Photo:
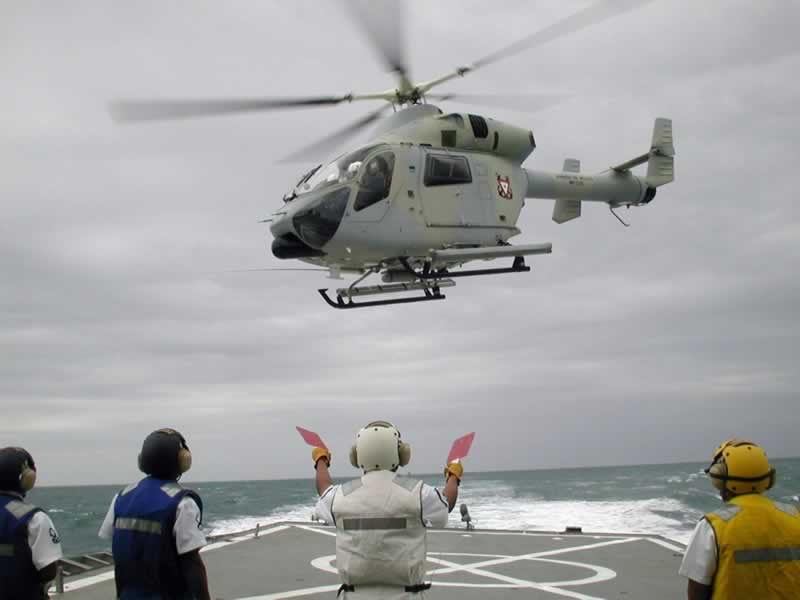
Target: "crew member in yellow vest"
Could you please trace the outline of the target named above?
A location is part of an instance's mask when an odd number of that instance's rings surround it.
[[[336,563],[342,584],[338,592],[346,598],[393,599],[420,600],[431,584],[425,582],[426,540],[426,527],[446,527],[449,513],[456,504],[463,467],[458,463],[450,463],[445,469],[445,485],[442,492],[420,481],[397,475],[396,470],[410,462],[411,447],[401,440],[400,433],[392,424],[384,421],[374,421],[360,430],[350,453],[350,463],[363,471],[362,477],[341,485],[333,485],[329,472],[330,454],[326,449],[316,448],[311,452],[316,471],[316,485],[320,498],[314,511],[319,519],[336,527]]]
[[[704,516],[697,526],[687,548],[679,573],[688,578],[688,600],[787,600],[800,598],[800,513],[795,506],[776,502],[763,495],[775,483],[775,472],[762,448],[749,441],[734,439],[725,442],[716,449],[706,472],[725,503],[723,507]]]

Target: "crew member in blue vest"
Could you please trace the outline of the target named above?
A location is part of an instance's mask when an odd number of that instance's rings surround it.
[[[62,556],[59,536],[51,520],[41,509],[25,502],[25,494],[34,487],[36,480],[36,466],[32,457],[26,450],[16,447],[0,448],[0,600],[43,600],[47,598],[46,585],[56,577],[57,565]]]
[[[179,485],[177,480],[191,467],[192,457],[184,437],[174,429],[158,429],[145,438],[138,460],[139,469],[148,476],[115,495],[99,533],[100,537],[111,540],[118,600],[210,600],[206,570],[199,551],[207,542],[202,531],[202,501],[196,493]]]

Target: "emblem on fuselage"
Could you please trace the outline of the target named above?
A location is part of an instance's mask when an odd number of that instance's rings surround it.
[[[513,194],[509,177],[504,177],[498,174],[497,175],[497,190],[498,194],[501,198],[508,199],[513,199]]]

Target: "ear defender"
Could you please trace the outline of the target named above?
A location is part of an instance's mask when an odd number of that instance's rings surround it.
[[[178,468],[181,475],[187,472],[192,467],[192,456],[185,439],[182,434],[175,430],[170,428],[165,428],[158,431],[171,436],[176,436],[179,440],[179,447],[177,459],[178,463]]]
[[[717,490],[721,491],[725,490],[727,477],[727,466],[723,463],[713,463],[706,471],[710,479],[712,484]]]
[[[25,461],[22,465],[19,480],[22,491],[26,493],[31,490],[32,490],[35,485],[37,477],[37,471],[29,465],[28,461]]]
[[[191,452],[185,444],[185,442],[181,442],[183,444],[178,453],[178,466],[181,474],[183,474],[190,470],[192,463],[192,456]]]
[[[411,446],[406,443],[401,441],[398,445],[399,465],[404,467],[410,463],[411,457]]]

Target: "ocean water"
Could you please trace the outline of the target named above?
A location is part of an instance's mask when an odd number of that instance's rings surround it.
[[[467,473],[460,489],[459,503],[466,502],[477,528],[562,530],[567,526],[582,526],[584,531],[654,533],[682,542],[687,541],[696,522],[702,515],[721,504],[718,495],[702,472],[705,464],[684,463],[678,464],[476,473]],[[205,529],[208,534],[231,533],[282,520],[309,520],[316,499],[312,479],[290,480],[186,483],[201,494],[205,509]],[[112,496],[124,486],[53,487],[36,488],[28,499],[48,511],[60,532],[65,553],[69,555],[104,549],[109,545],[96,535]],[[773,460],[778,472],[778,484],[768,493],[773,499],[791,502],[800,492],[800,458]],[[451,515],[450,526],[461,527],[460,514],[457,508]],[[421,476],[432,485],[441,485],[441,476]]]

